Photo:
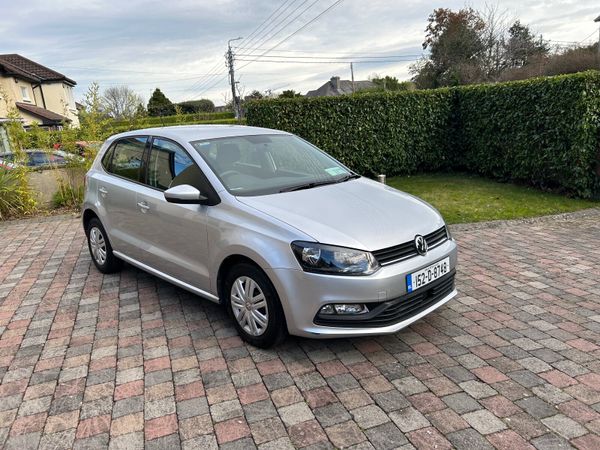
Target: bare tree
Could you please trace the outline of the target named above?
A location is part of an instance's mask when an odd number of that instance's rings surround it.
[[[481,32],[481,36],[484,46],[484,50],[481,59],[483,75],[486,81],[495,81],[499,75],[506,67],[505,54],[506,36],[512,22],[508,17],[509,13],[506,9],[501,10],[499,4],[486,4],[483,11],[479,12],[480,16],[485,24]]]
[[[102,100],[106,113],[111,117],[118,120],[125,119],[131,119],[135,117],[140,105],[143,105],[144,101],[137,93],[127,86],[124,85],[107,88],[104,92]]]

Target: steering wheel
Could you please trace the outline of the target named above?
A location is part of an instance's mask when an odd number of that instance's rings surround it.
[[[223,178],[225,178],[234,175],[240,175],[240,172],[239,172],[235,170],[228,170],[224,172],[219,175]]]

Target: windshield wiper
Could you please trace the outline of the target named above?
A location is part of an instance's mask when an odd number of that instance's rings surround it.
[[[289,192],[301,190],[314,188],[315,187],[337,183],[337,180],[329,180],[325,181],[317,181],[304,184],[290,187],[284,188],[279,191],[281,193],[285,192]]]
[[[361,177],[360,175],[356,174],[349,174],[335,181],[336,183],[340,183],[348,181],[352,179],[356,179]]]
[[[317,181],[295,186],[284,188],[279,191],[280,193],[287,192],[309,189],[320,186],[339,183],[347,181],[353,179],[360,178],[360,175],[354,174],[350,174],[341,178],[333,180]]]

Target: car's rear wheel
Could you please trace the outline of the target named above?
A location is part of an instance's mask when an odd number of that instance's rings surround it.
[[[232,317],[236,328],[242,339],[251,344],[263,348],[268,348],[282,341],[285,336],[286,327],[284,314],[277,293],[267,276],[256,266],[246,263],[242,263],[233,267],[226,276],[224,284],[223,294],[229,312]]]
[[[119,271],[122,267],[122,261],[113,254],[112,248],[108,239],[106,232],[99,219],[93,217],[89,222],[86,229],[86,233],[88,241],[88,247],[94,264],[100,272],[107,274],[113,273]]]

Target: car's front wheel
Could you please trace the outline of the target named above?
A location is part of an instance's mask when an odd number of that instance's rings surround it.
[[[262,271],[252,264],[243,263],[235,266],[230,270],[225,280],[223,292],[228,310],[234,321],[235,327],[242,338],[247,342],[257,347],[268,348],[282,341],[285,336],[285,319],[278,295],[270,281]]]
[[[96,218],[92,218],[89,222],[86,229],[86,233],[88,241],[88,246],[92,260],[100,272],[107,274],[113,273],[119,271],[122,266],[122,261],[114,255],[105,230],[100,221]]]

